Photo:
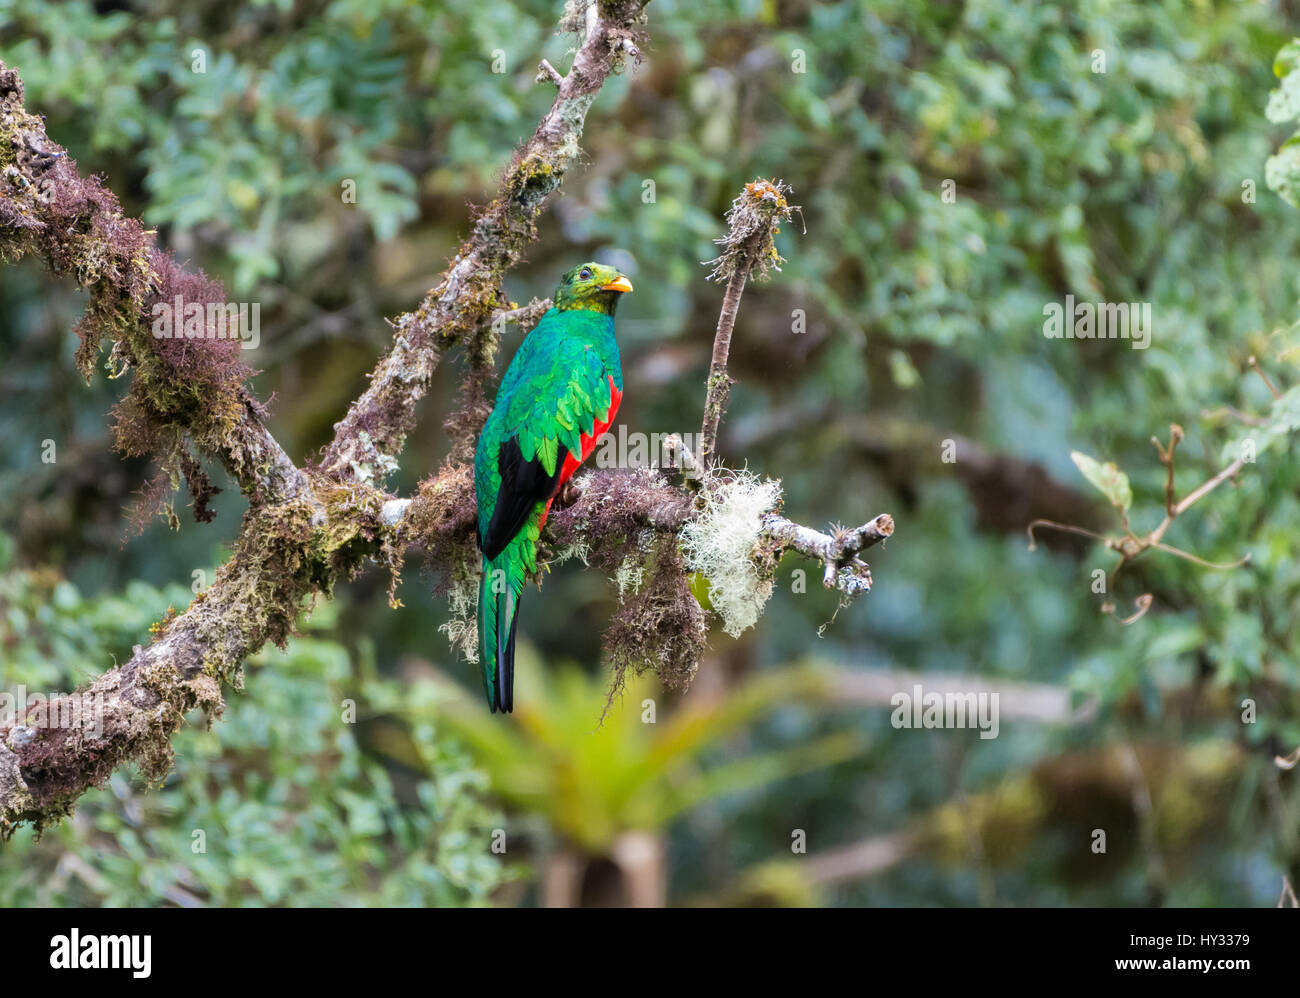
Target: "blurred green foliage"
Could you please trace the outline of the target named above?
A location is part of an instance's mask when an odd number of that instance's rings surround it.
[[[1298,226],[1283,198],[1297,190],[1292,150],[1283,125],[1295,81],[1294,17],[1274,5],[1175,0],[779,2],[653,0],[646,65],[602,90],[584,136],[584,160],[546,216],[532,261],[507,281],[513,298],[548,294],[562,266],[595,256],[628,269],[638,289],[619,314],[628,392],[619,420],[643,432],[694,432],[720,291],[701,280],[725,208],[745,180],[772,175],[792,183],[806,222],[780,234],[784,271],[747,292],[737,325],[722,456],[783,479],[789,514],[810,524],[893,512],[900,529],[872,558],[876,590],[838,615],[813,566],[786,560],[764,620],[738,642],[717,633],[702,672],[734,685],[817,650],[850,669],[901,668],[1056,684],[1099,703],[1096,719],[1073,727],[1009,722],[992,742],[965,732],[893,731],[883,709],[850,711],[871,749],[859,760],[710,799],[671,826],[671,897],[718,896],[788,852],[792,826],[808,830],[810,854],[957,814],[968,797],[1021,800],[1031,773],[1038,788],[1008,856],[977,834],[819,895],[841,904],[1261,904],[1275,899],[1283,871],[1300,881],[1300,801],[1271,758],[1297,746],[1300,471],[1293,453]],[[550,102],[550,88],[532,83],[540,57],[566,69],[571,39],[552,37],[559,3],[455,0],[227,4],[0,0],[0,57],[23,72],[29,101],[88,171],[99,171],[166,244],[264,306],[258,391],[275,395],[273,429],[295,457],[321,445],[389,336],[381,320],[413,306],[468,228],[466,205],[490,199],[500,166]],[[247,787],[291,787],[337,820],[286,826],[282,811],[247,818],[275,831],[277,871],[328,863],[330,883],[231,876],[244,845],[202,889],[226,901],[398,900],[401,864],[420,858],[419,898],[481,899],[494,882],[430,797],[393,807],[375,758],[332,723],[346,676],[367,676],[364,701],[390,700],[441,787],[468,764],[421,712],[401,709],[412,655],[476,684],[436,631],[445,611],[412,565],[400,613],[387,609],[379,572],[339,592],[336,622],[250,678],[212,735],[188,731],[178,746],[183,805],[138,792],[127,776],[39,846],[8,847],[0,892],[47,881],[12,859],[94,848],[189,869],[188,832],[200,811],[235,834],[234,809],[272,807]],[[14,536],[16,573],[57,569],[46,606],[27,596],[21,627],[44,656],[22,665],[41,684],[84,680],[142,639],[167,600],[183,606],[192,570],[215,566],[241,510],[228,490],[215,523],[121,543],[121,510],[148,470],[108,456],[101,419],[118,386],[79,386],[70,362],[77,297],[26,267],[0,270],[0,526]],[[1175,421],[1187,431],[1175,467],[1180,496],[1210,477],[1253,438],[1259,459],[1178,519],[1165,540],[1208,561],[1251,563],[1222,573],[1154,551],[1125,568],[1111,594],[1093,592],[1093,572],[1115,562],[1100,546],[1058,539],[1029,552],[1024,525],[1065,506],[1091,529],[1119,532],[1119,516],[1070,461],[1077,450],[1127,476],[1134,530],[1151,530],[1164,515],[1164,470],[1149,439]],[[519,628],[546,661],[581,661],[594,675],[612,596],[608,580],[567,565],[528,604]],[[1152,345],[1044,338],[1043,307],[1072,293],[1081,300],[1151,302]],[[794,702],[704,753],[704,766],[803,748],[844,728],[844,711]],[[1192,814],[1175,764],[1148,772],[1155,831],[1147,835],[1111,759],[1132,743],[1166,758],[1234,758],[1194,794],[1213,814]],[[401,472],[405,489],[439,462],[456,372],[445,363]],[[237,746],[292,719],[350,765],[326,770],[285,744],[259,769]],[[166,880],[111,870],[104,893],[144,904]],[[1105,598],[1126,609],[1147,592],[1153,608],[1130,627],[1098,611]],[[1100,824],[1112,830],[1110,856],[1090,855],[1088,833]],[[1280,390],[1279,401],[1246,364],[1253,355]],[[947,440],[968,444],[953,465],[939,459]],[[44,438],[59,442],[58,464],[39,463]],[[357,181],[356,205],[341,200],[343,180]],[[364,801],[354,831],[344,800]],[[350,844],[323,859],[330,835]],[[128,800],[148,818],[127,826]]]

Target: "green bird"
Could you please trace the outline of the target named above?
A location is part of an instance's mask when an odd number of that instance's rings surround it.
[[[526,574],[537,570],[535,548],[554,498],[615,419],[624,391],[613,317],[622,294],[633,291],[628,278],[612,268],[588,262],[564,274],[554,296],[554,305],[524,340],[504,375],[493,410],[478,441],[475,462],[478,543],[484,560],[478,607],[479,647],[486,696],[492,712],[513,710],[515,628]]]

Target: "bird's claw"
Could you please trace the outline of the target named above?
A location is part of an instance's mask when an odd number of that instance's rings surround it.
[[[582,496],[582,489],[571,480],[564,483],[555,499],[561,507],[567,507],[572,505]]]

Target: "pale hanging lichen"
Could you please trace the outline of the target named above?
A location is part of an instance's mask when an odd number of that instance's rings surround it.
[[[479,661],[478,647],[479,639],[477,623],[480,571],[476,561],[455,572],[448,593],[449,619],[439,626],[439,631],[446,634],[453,653],[458,653],[467,662],[475,664]]]
[[[682,528],[680,541],[687,568],[703,576],[709,584],[709,602],[722,619],[724,631],[736,638],[756,622],[773,590],[772,580],[761,575],[755,560],[755,553],[762,531],[762,515],[776,508],[781,502],[781,483],[770,479],[762,480],[747,471],[712,470],[706,477],[701,490],[703,509],[697,517]]]
[[[623,562],[616,571],[613,581],[617,587],[620,599],[629,593],[634,594],[639,592],[644,580],[644,566],[629,556]]]
[[[549,560],[550,567],[557,567],[564,564],[572,559],[576,559],[585,567],[589,567],[588,559],[591,552],[590,546],[585,538],[580,538],[573,543],[557,550]]]

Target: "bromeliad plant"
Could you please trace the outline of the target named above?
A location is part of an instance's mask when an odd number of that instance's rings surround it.
[[[520,646],[517,663],[521,695],[510,723],[494,717],[468,696],[440,702],[435,715],[445,731],[453,732],[487,776],[492,793],[514,809],[541,817],[556,843],[543,858],[542,901],[551,906],[578,905],[585,871],[609,862],[621,872],[614,902],[662,906],[665,899],[662,837],[667,827],[687,811],[729,794],[858,757],[866,747],[858,734],[844,730],[791,748],[725,760],[712,758],[729,738],[742,734],[766,714],[788,703],[822,703],[831,699],[835,687],[824,670],[796,665],[764,674],[718,697],[691,698],[663,717],[649,676],[629,677],[621,702],[604,713],[604,721],[593,731],[593,720],[606,710],[606,685],[571,666],[546,670],[528,646]]]

